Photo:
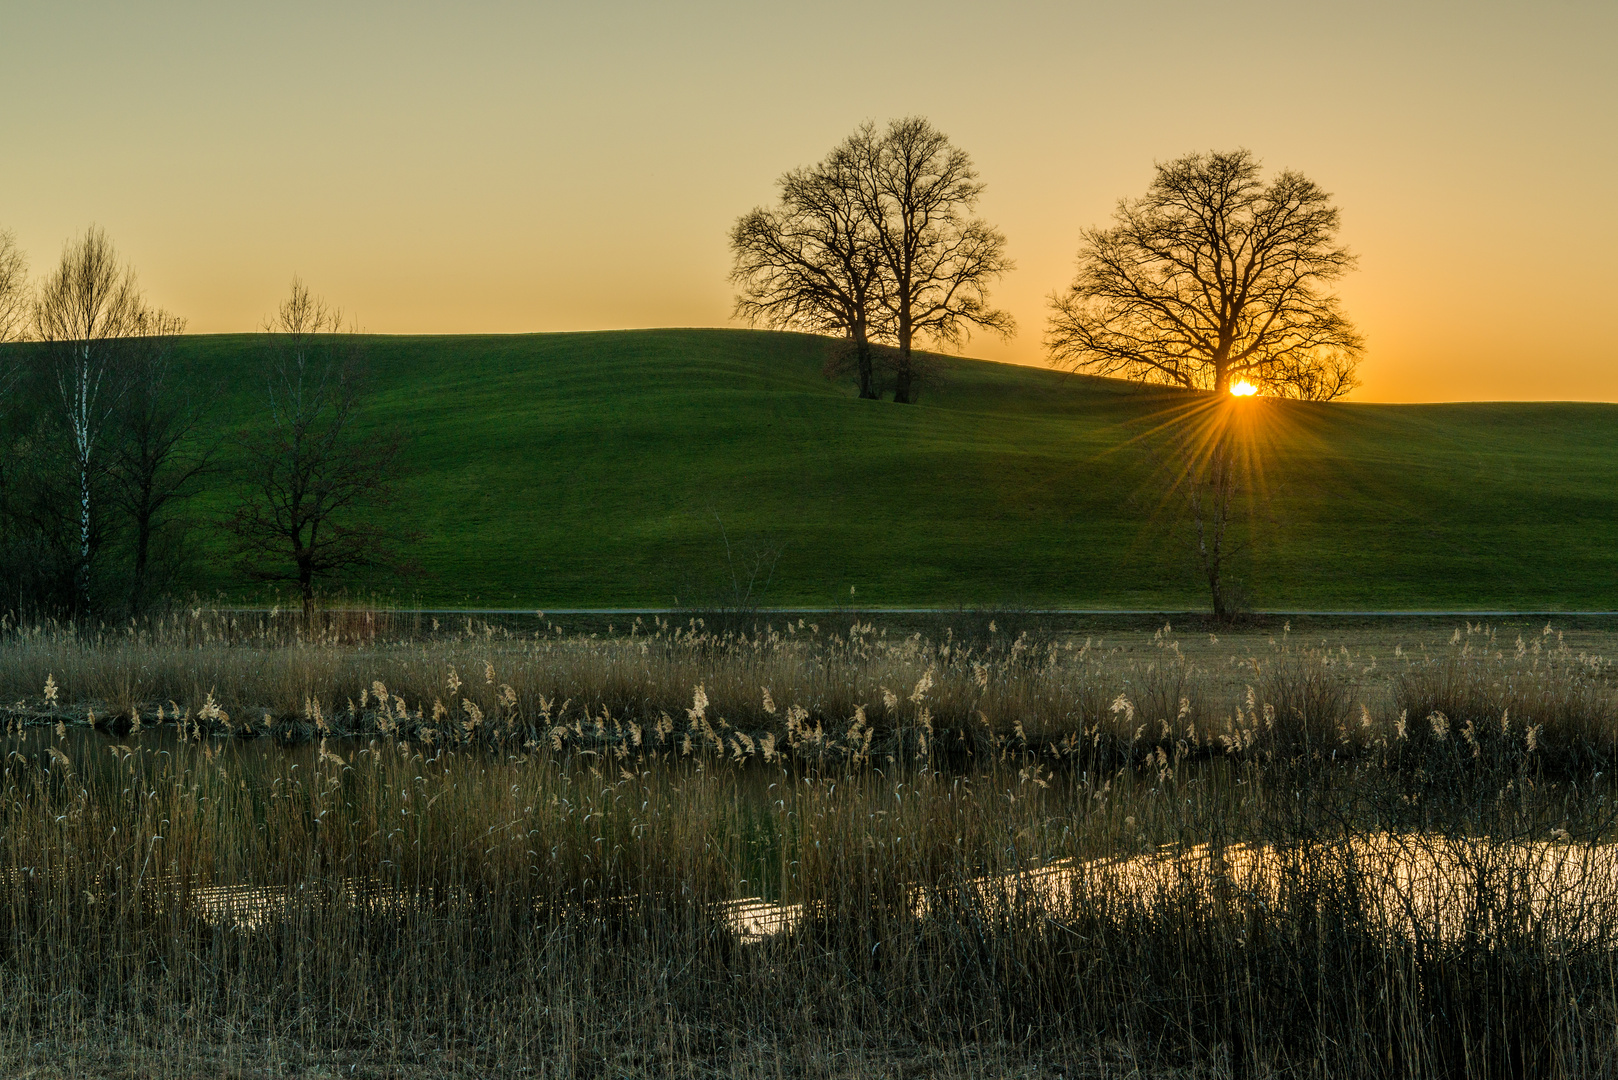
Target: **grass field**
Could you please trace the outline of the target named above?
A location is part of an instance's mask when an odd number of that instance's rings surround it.
[[[412,435],[397,513],[422,532],[416,555],[428,574],[410,582],[374,577],[353,587],[404,604],[537,608],[573,606],[702,606],[730,602],[759,565],[774,572],[751,599],[771,605],[841,605],[880,606],[1054,606],[1185,609],[1208,603],[1162,492],[1162,468],[1145,433],[1176,396],[1123,383],[970,360],[946,360],[944,381],[913,407],[857,400],[851,388],[821,377],[827,341],[810,336],[729,330],[660,330],[519,336],[370,338],[374,391],[365,423],[399,423]],[[1618,609],[1618,406],[1581,404],[1319,405],[1266,402],[1265,500],[1251,556],[1238,573],[1255,608]],[[229,388],[217,425],[227,435],[252,425],[258,400],[252,336],[200,336],[183,340],[184,361]],[[244,596],[216,538],[185,584],[206,596]],[[198,504],[204,515],[222,510],[224,497]]]

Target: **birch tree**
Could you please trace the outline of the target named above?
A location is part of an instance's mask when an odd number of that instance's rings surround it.
[[[66,244],[59,264],[42,283],[33,311],[33,335],[50,346],[41,354],[48,369],[46,382],[55,392],[55,402],[66,430],[78,483],[78,542],[75,581],[76,602],[80,610],[89,610],[92,550],[99,509],[94,500],[95,484],[126,388],[121,362],[125,339],[139,330],[143,310],[133,270],[121,264],[103,230],[93,226],[81,237]]]

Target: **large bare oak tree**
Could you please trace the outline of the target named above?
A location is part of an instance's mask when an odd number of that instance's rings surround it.
[[[885,280],[881,293],[897,354],[895,361],[895,402],[912,402],[915,373],[911,349],[919,336],[941,344],[959,344],[977,327],[1010,337],[1016,327],[1010,315],[989,305],[988,286],[1014,267],[1005,254],[1005,237],[991,226],[971,215],[983,188],[968,155],[922,117],[894,120],[879,137],[869,123],[853,136],[862,156],[860,193],[867,215],[875,226]]]
[[[317,581],[364,567],[395,564],[398,534],[369,515],[389,502],[392,470],[403,443],[399,432],[365,435],[354,428],[363,388],[363,356],[358,334],[343,328],[340,312],[313,295],[302,282],[294,278],[289,295],[266,324],[265,380],[267,415],[260,431],[246,446],[247,479],[252,491],[228,523],[245,571],[259,580],[292,582],[297,587],[306,620],[312,615]]]
[[[815,166],[793,170],[779,179],[780,201],[777,208],[756,208],[738,219],[729,238],[735,262],[730,280],[739,287],[734,314],[754,325],[846,334],[854,347],[861,398],[876,399],[871,338],[881,333],[878,293],[882,285],[875,233],[859,194],[859,158],[850,139]]]
[[[1086,230],[1078,258],[1078,275],[1066,292],[1053,296],[1047,344],[1055,362],[1080,370],[1224,392],[1241,379],[1272,395],[1329,401],[1351,391],[1364,343],[1327,287],[1355,265],[1353,257],[1336,241],[1340,216],[1326,192],[1297,172],[1283,171],[1265,183],[1257,160],[1245,149],[1227,153],[1194,154],[1160,165],[1144,198],[1120,201],[1111,227]]]
[[[861,397],[875,397],[870,341],[894,345],[895,402],[913,402],[918,368],[912,353],[916,340],[958,345],[977,327],[1009,336],[1015,329],[1011,316],[989,304],[989,286],[1011,268],[1002,234],[971,214],[983,189],[968,155],[922,117],[895,120],[882,130],[867,122],[816,166],[787,173],[781,180],[781,205],[744,214],[732,231],[733,281],[740,286],[736,314],[757,324],[847,333],[859,359]]]

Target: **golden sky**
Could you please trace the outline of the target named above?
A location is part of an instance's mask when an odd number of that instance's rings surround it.
[[[1271,168],[1295,167],[1334,193],[1360,267],[1340,291],[1370,344],[1358,400],[1618,399],[1618,349],[1606,324],[1618,298],[1618,5],[1608,0],[1560,3],[887,3],[413,2],[143,3],[7,0],[0,7],[0,227],[13,229],[37,273],[56,259],[65,240],[98,222],[138,270],[149,299],[187,317],[194,333],[256,329],[296,273],[374,333],[515,332],[731,323],[726,231],[737,215],[771,198],[780,172],[816,160],[860,122],[922,113],[973,155],[988,186],[980,212],[1004,231],[1018,268],[994,293],[1021,327],[1010,343],[976,337],[967,354],[1040,364],[1047,296],[1068,282],[1081,228],[1106,222],[1117,199],[1142,194],[1156,162],[1200,150],[1248,147]]]

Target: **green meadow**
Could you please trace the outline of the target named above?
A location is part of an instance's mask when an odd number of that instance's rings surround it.
[[[1186,400],[1173,392],[1037,369],[948,357],[916,406],[857,400],[851,383],[822,376],[830,342],[816,336],[733,330],[672,330],[501,336],[368,337],[371,384],[362,424],[400,426],[410,435],[395,503],[382,513],[416,531],[417,577],[382,575],[347,583],[353,594],[411,606],[516,608],[709,606],[966,606],[1193,609],[1206,606],[1156,425]],[[1257,404],[1255,452],[1261,478],[1236,573],[1255,609],[1618,609],[1618,405],[1589,404],[1321,405],[1270,401]],[[255,336],[189,336],[179,346],[198,383],[225,387],[215,424],[228,449],[263,410]],[[250,599],[218,535],[205,532],[184,584],[205,598]],[[225,483],[191,506],[200,522],[225,512],[234,495]]]

